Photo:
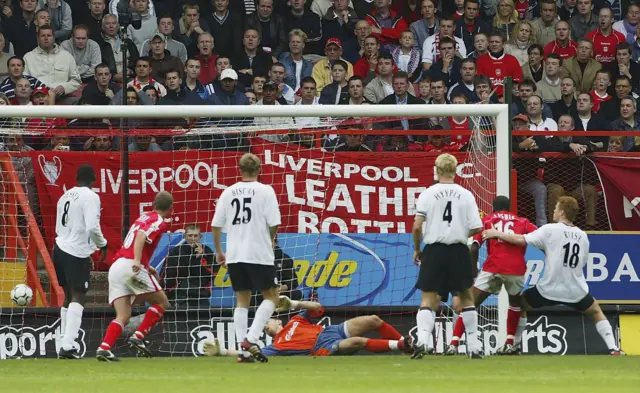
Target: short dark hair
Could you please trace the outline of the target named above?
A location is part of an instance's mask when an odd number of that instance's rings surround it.
[[[469,99],[464,93],[460,92],[451,97],[451,99],[452,103],[454,99],[459,98],[460,98],[464,99],[465,103],[468,103],[469,101]]]
[[[474,86],[476,86],[480,84],[488,84],[490,88],[493,86],[491,81],[489,77],[485,75],[477,75],[474,81]]]
[[[446,37],[442,37],[439,42],[439,47],[443,46],[441,45],[444,44],[453,44],[455,50],[456,46],[456,42],[453,38],[445,36]]]
[[[177,69],[173,68],[169,69],[164,73],[165,78],[171,73],[177,73],[179,78],[183,77],[182,76],[181,72]]]
[[[563,60],[561,56],[556,53],[549,53],[551,54],[547,55],[547,59],[554,59],[559,61],[559,65],[562,66],[563,62]]]
[[[196,62],[201,63],[200,59],[196,58],[198,57],[191,56],[193,57],[189,57],[185,63],[185,67],[186,65],[189,61],[198,61]]]
[[[488,38],[493,37],[500,37],[503,43],[504,43],[505,39],[504,35],[501,31],[497,30],[493,30],[489,35],[488,33]]]
[[[382,51],[379,56],[378,58],[379,60],[382,59],[390,60],[395,64],[393,57],[391,53],[387,51]]]
[[[629,84],[631,87],[632,85],[631,80],[628,76],[624,75],[621,75],[617,77],[615,83],[616,83],[621,80],[625,80],[630,83]],[[614,87],[615,89],[615,84]]]
[[[535,82],[531,79],[527,78],[520,82],[518,87],[527,86],[532,87],[532,88],[534,92],[537,91],[537,87]]]
[[[494,212],[505,211],[509,211],[511,207],[511,202],[510,200],[507,196],[499,195],[494,198],[492,205],[493,205],[493,210]]]
[[[171,14],[165,13],[159,16],[158,16],[157,20],[157,24],[160,25],[160,21],[163,19],[171,19],[172,23],[173,22],[173,18]]]
[[[305,77],[300,80],[300,87],[301,87],[306,83],[311,83],[315,86],[313,87],[317,86],[317,84],[314,78],[310,76],[306,77]]]
[[[367,35],[369,36],[365,37],[365,40],[370,38],[375,39],[376,43],[379,43],[379,38],[373,35]]]
[[[472,58],[466,58],[461,61],[461,65],[465,65],[463,64],[468,63],[474,64],[475,67],[476,65],[476,60]]]
[[[358,75],[355,75],[348,79],[348,85],[353,81],[358,81],[362,82],[363,87],[365,85],[364,80],[365,79]]]
[[[627,42],[620,42],[616,47],[616,51],[622,50],[626,50],[630,53],[628,54],[632,54],[632,46]]]
[[[527,54],[530,55],[532,51],[537,49],[541,55],[544,54],[544,49],[541,45],[537,44],[531,44],[527,50]]]
[[[42,31],[47,30],[51,30],[53,32],[54,30],[52,26],[47,24],[47,25],[40,26],[38,30],[38,34],[37,34],[39,37],[39,33]]]
[[[393,75],[392,80],[401,79],[405,79],[405,80],[408,84],[409,80],[409,74],[406,72],[402,71],[398,71]]]
[[[108,64],[104,63],[99,63],[94,69],[94,73],[96,74],[98,73],[98,69],[102,69],[105,68],[109,69],[109,68]]]
[[[13,55],[15,56],[10,57],[7,61],[7,67],[9,67],[9,65],[12,60],[16,60],[16,59],[20,61],[24,69],[25,64],[24,59],[22,57]]]
[[[279,62],[276,62],[272,64],[270,68],[271,70],[274,67],[280,67],[285,68],[286,71],[286,68],[283,63]]]
[[[138,62],[142,61],[148,63],[151,68],[152,66],[149,56],[142,56],[142,57],[137,58],[135,63],[137,67]]]
[[[345,71],[348,71],[348,66],[346,62],[342,60],[338,59],[332,63],[331,67],[332,71],[333,69],[336,65],[342,66]]]
[[[82,164],[77,171],[76,179],[78,183],[88,184],[95,181],[96,177],[94,169],[90,164]]]

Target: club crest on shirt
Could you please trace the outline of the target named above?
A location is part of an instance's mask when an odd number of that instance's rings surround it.
[[[502,74],[502,72],[500,68],[497,68],[495,71],[495,75],[498,77],[500,77]]]

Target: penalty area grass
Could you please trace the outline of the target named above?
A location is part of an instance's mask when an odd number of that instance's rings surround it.
[[[0,361],[0,384],[2,392],[57,393],[111,393],[120,392],[143,393],[205,393],[262,392],[266,391],[310,393],[359,392],[401,393],[416,392],[482,392],[501,393],[565,392],[569,390],[581,393],[640,392],[640,357],[578,356],[539,356],[489,357],[483,360],[471,360],[461,356],[455,357],[429,356],[419,360],[412,360],[407,356],[305,357],[271,358],[268,364],[235,364],[234,358],[165,358],[143,359],[125,358],[119,363],[100,363],[92,358],[80,360],[30,359]]]

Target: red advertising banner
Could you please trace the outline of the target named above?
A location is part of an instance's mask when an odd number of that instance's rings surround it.
[[[599,174],[602,185],[608,216],[613,230],[622,231],[640,231],[640,157],[596,157],[594,161]]]
[[[259,140],[252,151],[262,159],[262,170],[260,181],[273,186],[279,199],[283,223],[280,232],[297,232],[404,233],[410,231],[415,211],[415,203],[420,193],[433,183],[436,153],[343,153],[336,154],[305,149],[293,144],[274,144]],[[173,194],[175,201],[171,222],[171,231],[181,230],[187,223],[197,223],[203,231],[208,231],[214,211],[216,201],[223,189],[239,180],[238,161],[242,153],[194,150],[184,151],[149,153],[130,153],[129,183],[131,222],[142,213],[151,211],[154,194],[165,189]],[[32,155],[43,223],[50,246],[55,236],[56,204],[61,195],[76,184],[75,177],[78,166],[90,162],[98,175],[94,190],[101,197],[102,209],[101,225],[112,253],[121,245],[122,219],[122,206],[121,197],[123,173],[120,169],[120,158],[118,153],[33,151]],[[458,171],[461,178],[477,176],[469,164],[463,164],[466,153],[455,153],[460,163]]]

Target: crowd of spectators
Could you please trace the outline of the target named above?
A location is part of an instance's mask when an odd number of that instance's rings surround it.
[[[512,115],[526,115],[532,131],[557,131],[562,114],[572,118],[564,128],[583,131],[638,130],[636,97],[640,90],[640,5],[626,0],[135,0],[1,0],[0,5],[0,75],[0,105],[120,105],[125,97],[128,105],[297,105],[454,104],[503,102],[505,77],[511,76],[515,82]],[[349,138],[332,134],[323,137],[322,146],[329,151],[464,151],[469,138],[460,136],[413,137],[409,132],[406,136]],[[249,143],[240,133],[196,138],[140,137],[127,145],[131,151],[155,151],[188,148],[246,150]],[[533,138],[517,139],[516,150],[560,150],[579,154],[605,150],[637,151],[640,143],[631,136],[609,146],[608,138],[580,138],[584,143],[532,143]],[[88,140],[69,137],[27,141],[35,149],[103,150],[118,149],[120,139],[97,134]],[[371,128],[470,130],[475,125],[467,118],[431,117],[422,121],[398,120],[366,125]],[[24,118],[25,126],[66,128],[111,127],[110,118],[93,121]],[[312,123],[312,118],[254,118],[254,125],[299,128]],[[263,135],[268,140],[313,146],[314,138],[291,134]],[[127,126],[156,128],[186,126],[194,119],[181,119],[174,122],[129,121]],[[121,31],[119,20],[132,12],[141,18],[139,30],[130,25]]]

